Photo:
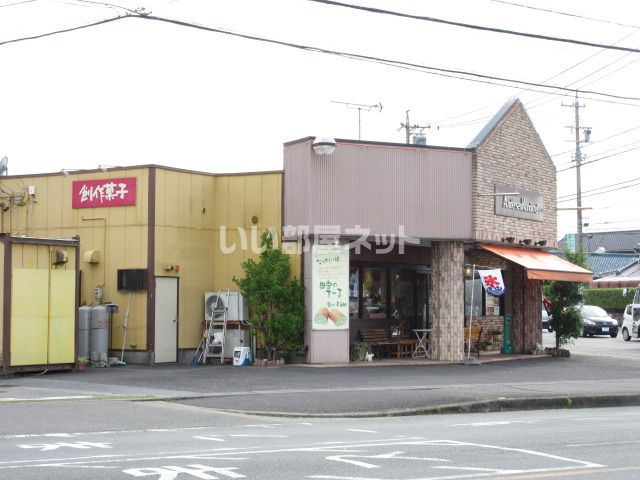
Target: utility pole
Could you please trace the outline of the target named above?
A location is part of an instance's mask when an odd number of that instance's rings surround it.
[[[580,127],[579,109],[585,107],[585,105],[580,105],[578,98],[578,91],[576,90],[574,103],[570,104],[562,104],[562,106],[574,108],[575,121],[575,125],[566,127],[574,129],[575,135],[575,151],[576,173],[576,180],[577,184],[576,188],[577,196],[576,202],[577,220],[576,245],[576,251],[581,254],[583,250],[582,239],[582,232],[583,226],[581,188],[581,173],[580,169],[582,161],[582,155],[580,145],[581,143],[590,141],[591,127]],[[580,131],[582,128],[585,133],[585,140],[580,140]]]
[[[409,115],[410,110],[406,110],[406,116],[405,123],[401,123],[401,126],[399,130],[404,128],[406,133],[406,144],[411,144],[410,139],[411,135],[414,131],[419,130],[418,134],[422,135],[424,130],[432,127],[429,125],[425,126],[421,126],[416,124],[412,125],[410,124]],[[426,137],[424,140],[424,144],[426,144]]]

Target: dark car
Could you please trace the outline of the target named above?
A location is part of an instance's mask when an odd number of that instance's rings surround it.
[[[548,332],[553,332],[553,328],[550,324],[550,318],[545,308],[542,308],[542,329],[547,329]]]
[[[613,338],[617,337],[618,333],[618,322],[609,316],[605,310],[600,307],[592,305],[582,305],[580,309],[583,321],[583,337],[597,335],[608,335]]]

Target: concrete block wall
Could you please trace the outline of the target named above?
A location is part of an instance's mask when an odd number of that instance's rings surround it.
[[[522,104],[518,100],[492,131],[482,142],[473,156],[472,184],[473,194],[473,216],[472,235],[475,240],[501,242],[503,238],[512,236],[519,240],[528,238],[534,241],[546,240],[548,247],[557,247],[556,233],[557,229],[556,208],[556,169]],[[496,183],[504,184],[525,190],[535,191],[542,194],[544,206],[544,221],[536,221],[505,216],[495,214],[495,203],[500,197],[478,195],[492,193]]]
[[[462,242],[453,241],[449,242],[434,242],[432,248],[432,337],[433,341],[432,348],[433,353],[432,358],[436,360],[449,361],[460,361],[464,359],[463,340],[464,308],[464,250]]]

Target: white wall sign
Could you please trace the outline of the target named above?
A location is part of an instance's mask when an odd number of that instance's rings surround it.
[[[348,245],[314,245],[312,249],[312,326],[313,330],[348,330],[349,326],[349,249]]]

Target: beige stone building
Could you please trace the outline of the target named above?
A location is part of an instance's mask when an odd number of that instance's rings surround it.
[[[305,345],[306,361],[313,363],[350,361],[350,348],[360,340],[370,340],[379,355],[428,355],[437,360],[458,361],[464,359],[464,327],[470,320],[482,328],[479,347],[508,353],[530,352],[541,340],[541,282],[550,279],[589,281],[591,274],[547,252],[556,245],[556,169],[520,101],[515,99],[505,105],[465,149],[335,139],[335,151],[318,155],[314,150],[315,138],[305,138],[285,144],[284,163],[284,237],[301,247],[306,293]],[[477,270],[498,269],[504,281],[505,293],[499,297],[483,291]],[[322,269],[329,260],[339,263],[338,245],[347,245],[348,278]],[[330,322],[341,315],[340,309],[348,304],[349,323]]]

